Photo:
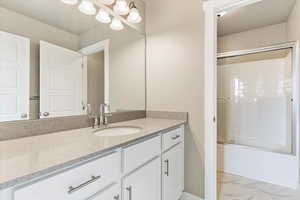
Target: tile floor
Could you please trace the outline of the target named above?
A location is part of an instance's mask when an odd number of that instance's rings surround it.
[[[226,173],[218,172],[218,200],[300,200],[300,190],[295,190],[275,185],[254,180]]]

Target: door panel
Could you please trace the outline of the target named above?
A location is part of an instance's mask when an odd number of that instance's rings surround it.
[[[0,121],[22,120],[29,119],[29,81],[30,59],[30,40],[27,38],[4,32],[0,32],[0,98]]]
[[[160,166],[160,160],[161,159],[157,158],[134,172],[130,175],[124,179],[123,186],[123,194],[124,200],[160,200],[161,198],[161,194],[160,189],[161,185]]]
[[[40,76],[41,74],[40,83],[40,102],[41,118],[53,117],[70,116],[79,115],[84,114],[82,103],[83,99],[82,84],[83,80],[83,68],[82,70],[83,59],[82,55],[74,51],[67,49],[42,41],[40,43]]]
[[[181,197],[184,187],[183,189],[184,177],[184,159],[183,161],[184,156],[184,152],[183,143],[180,143],[165,153],[164,152],[163,159],[163,200],[177,200]]]

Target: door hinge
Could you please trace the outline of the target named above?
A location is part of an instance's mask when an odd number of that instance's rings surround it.
[[[216,117],[214,115],[213,119],[213,123],[217,122],[216,121]]]

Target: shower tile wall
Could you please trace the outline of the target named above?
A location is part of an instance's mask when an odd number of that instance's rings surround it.
[[[261,148],[277,152],[287,153],[291,153],[292,149],[291,119],[292,113],[292,79],[291,54],[289,50],[283,56],[270,59],[262,58],[256,60],[246,56],[219,60],[218,69],[218,141],[221,143],[227,143],[244,145]],[[262,55],[256,57],[262,57]]]

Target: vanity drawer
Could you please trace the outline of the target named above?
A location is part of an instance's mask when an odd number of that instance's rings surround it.
[[[184,133],[183,126],[180,127],[163,134],[163,151],[164,151],[168,149],[176,144],[177,144],[183,141],[184,139]]]
[[[111,154],[66,171],[59,174],[31,184],[15,190],[14,193],[14,200],[54,200],[52,199],[61,200],[81,200],[86,199],[110,184],[114,183],[119,178],[121,171],[121,161],[120,152],[116,152]]]
[[[161,151],[161,138],[162,137],[158,136],[153,138],[137,144],[132,145],[128,147],[124,148],[123,153],[124,157],[123,161],[124,173],[130,172],[131,171],[135,169],[159,155],[160,155]]]

